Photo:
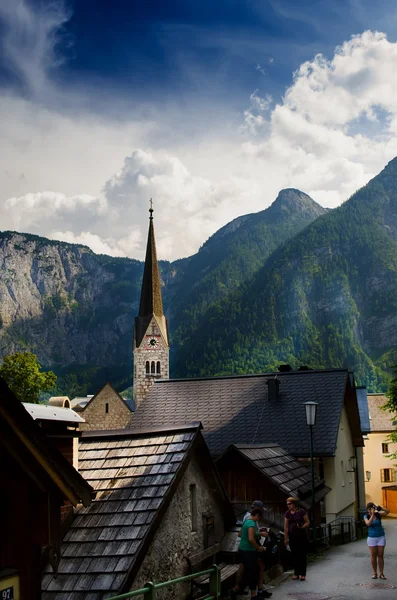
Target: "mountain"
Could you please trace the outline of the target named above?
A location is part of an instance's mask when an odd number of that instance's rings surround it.
[[[382,172],[341,206],[321,216],[270,255],[260,270],[248,281],[208,310],[198,323],[194,338],[186,337],[175,356],[176,374],[185,376],[256,372],[276,368],[280,362],[287,362],[294,367],[304,364],[312,367],[347,366],[353,369],[359,382],[368,384],[370,390],[384,389],[388,380],[388,368],[397,361],[397,159],[393,159]]]
[[[280,192],[277,198],[269,208],[260,212],[239,217],[223,227],[217,232],[203,245],[198,253],[186,260],[183,266],[183,277],[176,278],[174,286],[170,288],[169,315],[170,329],[175,351],[187,335],[193,335],[201,316],[216,302],[225,297],[240,285],[251,278],[262,266],[267,257],[288,239],[292,237],[321,215],[327,211],[306,194],[296,189],[285,189]]]
[[[138,310],[143,263],[135,260],[115,258],[95,254],[87,247],[64,243],[26,234],[3,232],[0,237],[0,355],[23,349],[34,351],[43,365],[54,370],[61,378],[61,384],[71,393],[84,391],[84,384],[92,383],[94,389],[106,382],[109,373],[118,385],[126,387],[130,379],[132,327],[133,318]],[[170,263],[162,263],[163,278],[166,283],[170,274]]]
[[[37,236],[12,232],[1,232],[0,238],[0,356],[25,348],[37,354],[42,365],[55,371],[59,378],[59,390],[71,395],[89,393],[95,390],[109,378],[120,389],[131,383],[132,363],[132,334],[133,320],[138,311],[143,263],[135,260],[96,255],[87,247],[50,240]],[[270,208],[257,214],[247,215],[234,220],[212,236],[194,256],[171,263],[160,262],[165,308],[170,315],[171,333],[175,332],[173,345],[177,346],[177,337],[184,338],[183,328],[194,331],[193,322],[188,316],[194,305],[196,319],[200,318],[211,304],[242,283],[262,266],[264,259],[280,244],[325,211],[306,195],[296,190],[284,190]]]

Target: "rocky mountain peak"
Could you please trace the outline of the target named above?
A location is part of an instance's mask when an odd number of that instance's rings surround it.
[[[273,215],[282,216],[288,213],[303,213],[312,215],[316,217],[324,214],[327,210],[314,201],[309,195],[295,188],[287,188],[280,191],[276,199],[268,210],[275,214]]]

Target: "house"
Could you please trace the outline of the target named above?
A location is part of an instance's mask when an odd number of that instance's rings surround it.
[[[233,444],[217,459],[217,467],[227,493],[237,513],[244,513],[251,505],[253,499],[261,499],[265,507],[264,519],[266,523],[282,529],[284,522],[284,516],[286,509],[286,497],[291,496],[299,498],[301,506],[308,511],[312,508],[311,485],[311,473],[305,464],[296,460],[277,444]],[[323,502],[323,498],[331,491],[317,476],[315,480],[316,522],[320,523]]]
[[[138,431],[131,430],[84,432],[80,440],[79,471],[96,491],[96,497],[91,506],[78,510],[74,521],[63,541],[57,578],[48,567],[42,581],[42,600],[99,600],[142,587],[148,581],[165,581],[187,573],[187,558],[221,541],[226,528],[234,524],[234,513],[202,435],[199,422],[181,426],[151,427]],[[175,590],[164,591],[164,597],[174,597]]]
[[[310,440],[303,403],[311,399],[318,403],[317,422],[313,429],[314,439],[314,452],[317,476],[332,490],[325,497],[325,517],[327,522],[343,517],[354,517],[357,512],[357,478],[361,475],[358,471],[361,461],[363,443],[354,377],[347,369],[326,369],[322,370],[285,370],[281,372],[254,375],[155,381],[144,400],[130,421],[136,429],[160,424],[165,425],[201,420],[203,427],[203,434],[214,458],[219,458],[231,444],[249,444],[262,445],[274,442],[298,460],[307,460],[310,455]]]
[[[44,565],[43,561],[50,561],[50,568],[55,574],[58,564],[61,537],[61,510],[66,500],[74,506],[82,503],[86,508],[91,504],[93,489],[79,474],[45,434],[40,426],[30,415],[24,406],[10,390],[4,380],[0,378],[0,478],[2,485],[0,500],[0,530],[1,534],[0,557],[0,589],[4,598],[20,597],[26,600],[37,600],[40,596],[41,571]]]
[[[84,423],[80,425],[80,431],[93,430],[98,430],[123,429],[129,425],[133,411],[130,403],[124,400],[121,396],[108,381],[95,395],[82,402],[82,406],[78,403],[71,402],[75,411],[79,412],[84,419]]]
[[[388,437],[396,428],[395,417],[388,411],[381,409],[387,403],[387,397],[382,394],[368,394],[368,402],[370,418],[371,431],[366,438],[364,452],[364,468],[367,476],[365,485],[366,491],[366,502],[373,502],[387,507],[393,514],[397,514],[396,460],[389,457],[390,454],[397,452],[397,444],[390,442]]]

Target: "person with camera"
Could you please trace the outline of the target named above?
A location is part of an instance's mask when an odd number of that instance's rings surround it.
[[[264,552],[264,548],[257,540],[259,534],[258,523],[262,517],[262,510],[258,507],[253,507],[248,518],[244,520],[240,534],[240,539],[239,549],[241,560],[243,567],[241,578],[234,588],[229,593],[231,600],[236,600],[238,595],[245,587],[248,583],[252,599],[256,597],[260,600],[263,598],[269,598],[272,594],[263,589],[263,580],[258,584],[258,556]],[[256,592],[258,586],[258,594]]]
[[[294,572],[292,579],[306,581],[307,557],[307,533],[306,529],[311,525],[307,514],[305,510],[298,507],[298,499],[290,496],[287,500],[287,511],[284,517],[284,541],[285,547],[291,549],[291,555]]]
[[[390,511],[371,502],[367,504],[367,515],[363,518],[368,529],[367,543],[370,551],[371,563],[373,570],[372,580],[378,578],[377,572],[379,566],[379,575],[380,579],[386,579],[384,572],[384,549],[386,545],[386,540],[385,531],[382,524],[382,517],[386,516]]]

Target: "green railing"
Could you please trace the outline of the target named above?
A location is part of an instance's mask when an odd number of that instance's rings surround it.
[[[209,575],[209,594],[206,600],[217,600],[220,598],[221,590],[220,570],[217,565],[213,565],[211,568],[185,576],[164,582],[158,583],[149,582],[142,588],[109,598],[109,600],[123,600],[135,597],[140,595],[144,595],[144,600],[155,600],[157,591],[175,584],[191,581],[200,576],[205,575]]]

